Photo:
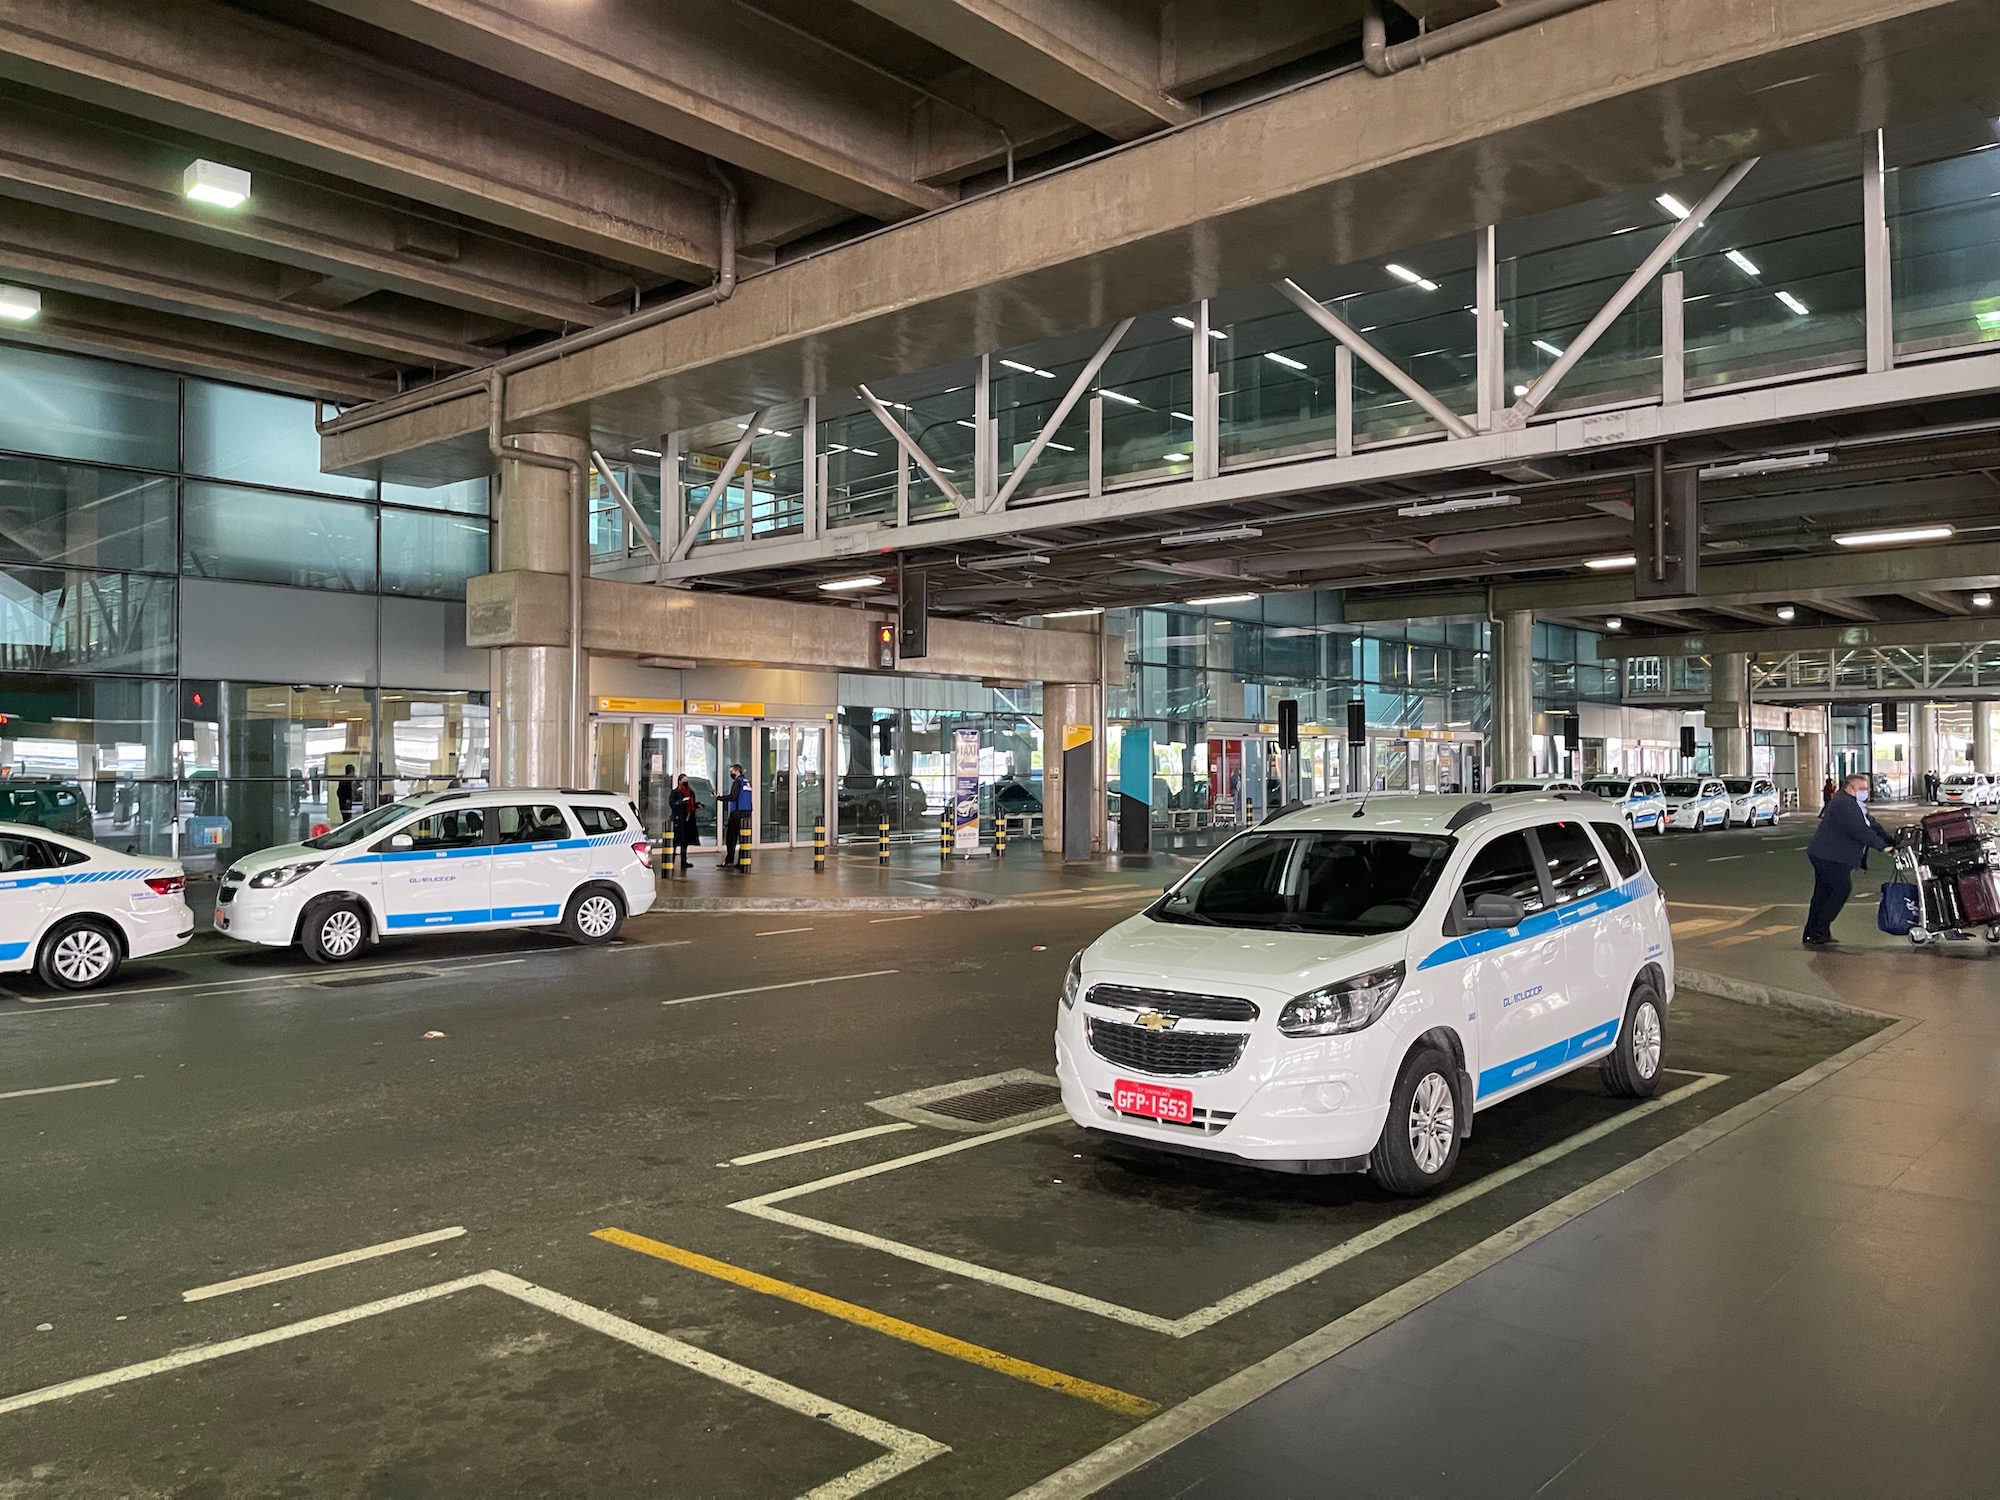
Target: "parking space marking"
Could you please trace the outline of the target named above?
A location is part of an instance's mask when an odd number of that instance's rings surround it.
[[[1093,1403],[1123,1415],[1146,1418],[1159,1410],[1158,1402],[1026,1361],[844,1300],[614,1227],[593,1231],[593,1237],[762,1294],[773,1296],[912,1344],[1032,1384]]]
[[[481,1287],[491,1289],[761,1399],[884,1448],[884,1455],[804,1493],[799,1500],[848,1500],[951,1450],[922,1434],[895,1425],[501,1271],[490,1270],[233,1339],[180,1349],[159,1357],[0,1399],[0,1416],[114,1387],[339,1327]]]
[[[1723,1082],[1728,1075],[1702,1073],[1678,1089],[1641,1104],[1409,1212],[1386,1221],[1323,1252],[1183,1316],[1169,1318],[833,1223],[776,1207],[779,1203],[1067,1121],[1066,1116],[1036,1121],[733,1203],[730,1208],[777,1223],[813,1232],[1055,1304],[1175,1338],[1186,1338],[1298,1285],[1639,1120]]]
[[[0,1012],[0,1020],[10,1016],[18,1018],[23,1016],[47,1014],[91,1008],[106,1008],[112,1003],[108,1001],[101,1001],[78,1004],[52,1006],[49,1010],[36,1011]]]
[[[461,1237],[467,1232],[463,1226],[453,1226],[244,1276],[187,1290],[182,1293],[183,1301],[191,1303],[296,1278],[339,1267]]]
[[[891,1124],[868,1127],[728,1159],[729,1166],[747,1166],[813,1151],[832,1146],[888,1134],[916,1129],[915,1124],[901,1122]]]
[[[919,913],[905,915],[885,917],[870,919],[869,925],[878,925],[886,923],[916,920],[924,914]]]
[[[409,962],[340,970],[329,976],[319,965],[308,971],[276,971],[267,975],[195,981],[111,991],[118,998],[194,990],[232,989],[250,985],[291,988],[316,986],[325,977],[356,978],[420,969],[428,970],[448,965],[448,974],[525,963],[527,958],[482,959],[468,960],[414,960]]]
[[[708,1000],[764,993],[783,990],[886,976],[900,973],[895,968],[784,982],[715,992],[661,1001],[662,1006],[677,1006]]]
[[[23,1089],[0,1093],[0,1100],[5,1100],[108,1086],[118,1083],[120,1079],[114,1077],[67,1084]]]
[[[759,937],[777,935],[783,935],[815,931],[814,927],[808,926],[760,931],[754,935]]]

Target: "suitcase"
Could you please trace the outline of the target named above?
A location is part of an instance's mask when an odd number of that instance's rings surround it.
[[[1974,925],[2000,922],[2000,875],[1991,870],[1959,875],[1955,880],[1956,894],[1963,922]]]
[[[1961,909],[1956,884],[1952,879],[1927,878],[1923,884],[1923,906],[1927,925],[1932,932],[1944,932],[1963,927],[1966,921]]]
[[[1976,815],[1968,809],[1952,808],[1925,815],[1921,821],[1923,842],[1926,847],[1933,848],[1969,842],[1977,844],[1983,837]]]

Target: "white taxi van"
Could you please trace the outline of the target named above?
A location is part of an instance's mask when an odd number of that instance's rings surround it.
[[[1651,1095],[1660,1077],[1675,964],[1664,901],[1618,808],[1582,793],[1486,800],[1477,796],[1384,797],[1326,804],[1281,815],[1231,840],[1145,911],[1108,931],[1071,961],[1058,1010],[1056,1064],[1067,1114],[1084,1128],[1157,1149],[1297,1173],[1368,1172],[1385,1190],[1412,1195],[1434,1191],[1451,1176],[1475,1113],[1576,1069],[1597,1065],[1608,1090],[1627,1097]]]
[[[250,943],[298,947],[319,963],[344,961],[384,935],[444,930],[553,927],[580,944],[605,943],[617,936],[626,917],[651,909],[656,892],[646,835],[631,803],[611,793],[540,789],[442,791],[387,804],[306,842],[269,848],[237,862],[225,873],[217,895],[215,926],[218,933]]]
[[[183,867],[168,859],[124,854],[37,826],[0,822],[0,971],[34,970],[51,988],[78,990],[109,982],[125,959],[162,953],[188,943],[195,923],[186,902]]]

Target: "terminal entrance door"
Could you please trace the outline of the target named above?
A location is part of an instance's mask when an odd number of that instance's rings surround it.
[[[814,821],[826,811],[827,723],[760,722],[679,717],[653,719],[597,717],[592,726],[592,786],[632,798],[648,836],[659,837],[670,825],[669,794],[680,775],[686,774],[697,802],[697,857],[716,857],[720,848],[721,814],[718,804],[728,789],[728,766],[741,763],[752,787],[754,844],[761,847],[811,843]]]

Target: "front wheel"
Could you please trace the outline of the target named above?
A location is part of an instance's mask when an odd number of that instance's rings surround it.
[[[368,935],[368,918],[359,903],[349,898],[330,898],[308,907],[300,926],[300,946],[310,960],[325,964],[344,962],[357,956],[365,945]]]
[[[53,988],[74,991],[86,989],[109,981],[116,973],[121,961],[120,947],[116,937],[104,923],[85,918],[64,923],[50,932],[43,942],[37,959],[37,971],[41,979]]]
[[[1608,1092],[1627,1099],[1651,1097],[1657,1089],[1664,1056],[1664,1005],[1652,980],[1643,977],[1633,987],[1621,1028],[1613,1049],[1601,1065],[1601,1074]]]
[[[1435,1191],[1453,1174],[1460,1150],[1459,1111],[1461,1106],[1455,1091],[1455,1064],[1437,1047],[1425,1046],[1414,1050],[1404,1063],[1394,1087],[1381,1138],[1369,1158],[1369,1174],[1379,1187],[1398,1196],[1421,1196]]]
[[[604,887],[591,887],[579,891],[571,898],[561,926],[562,934],[573,942],[584,945],[596,945],[610,942],[619,935],[625,915],[623,904],[617,895]]]

